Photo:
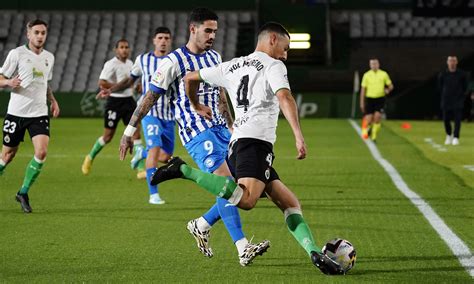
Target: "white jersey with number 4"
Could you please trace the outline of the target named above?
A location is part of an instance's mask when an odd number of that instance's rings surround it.
[[[8,114],[20,117],[38,117],[48,115],[47,96],[48,81],[52,79],[52,73],[54,62],[54,55],[43,49],[41,53],[37,54],[31,51],[25,44],[10,51],[3,65],[0,69],[0,74],[7,78],[12,78],[18,76],[22,80],[20,86],[12,90],[7,112]]]
[[[279,101],[275,94],[281,89],[290,89],[287,74],[287,70],[282,61],[273,58],[263,52],[256,51],[250,55],[230,60],[214,67],[202,69],[199,72],[202,79],[208,83],[226,88],[230,96],[235,114],[234,128],[231,141],[241,138],[253,138],[269,142],[274,144],[276,137],[276,130],[279,112]]]
[[[129,77],[131,71],[133,66],[133,62],[129,59],[124,62],[115,57],[105,63],[103,68],[99,77],[100,80],[104,80],[110,83],[116,84],[124,79]],[[133,97],[133,91],[131,87],[130,87],[120,91],[114,92],[109,96],[118,98]]]

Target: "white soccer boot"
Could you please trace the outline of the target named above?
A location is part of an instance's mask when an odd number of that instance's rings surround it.
[[[240,263],[242,266],[246,266],[252,263],[256,256],[264,254],[270,246],[270,242],[268,240],[264,240],[261,242],[256,244],[248,243],[245,248],[243,254],[239,256]]]
[[[208,230],[200,230],[197,225],[197,220],[199,219],[193,219],[187,223],[187,228],[191,235],[195,238],[197,245],[197,246],[202,254],[207,257],[212,257],[213,255],[212,249],[209,247],[210,231]]]
[[[158,193],[154,193],[156,194],[151,194],[149,199],[149,203],[151,204],[158,205],[165,204],[165,201],[162,199],[160,197]]]
[[[447,145],[451,145],[453,138],[452,140],[452,136],[448,135],[447,134],[444,144]]]

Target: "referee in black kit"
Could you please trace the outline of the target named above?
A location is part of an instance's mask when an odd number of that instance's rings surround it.
[[[466,98],[469,79],[467,73],[457,68],[458,61],[456,56],[448,56],[447,61],[447,69],[441,72],[438,77],[438,90],[441,97],[441,108],[443,115],[444,124],[446,135],[445,145],[459,145],[460,131],[464,102]],[[454,120],[454,133],[452,130],[451,121]]]

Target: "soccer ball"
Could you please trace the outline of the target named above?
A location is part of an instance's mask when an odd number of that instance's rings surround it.
[[[356,251],[352,244],[348,241],[340,238],[336,238],[326,243],[326,244],[321,251],[333,260],[339,264],[346,274],[350,269],[352,269],[355,264],[356,260]]]

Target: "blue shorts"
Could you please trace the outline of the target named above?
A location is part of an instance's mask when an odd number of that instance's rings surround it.
[[[155,147],[159,147],[163,150],[168,154],[172,155],[174,151],[175,133],[174,129],[175,123],[173,119],[172,121],[162,120],[153,116],[147,115],[141,121],[145,139],[147,151],[148,150]]]
[[[198,166],[203,171],[212,173],[222,165],[226,161],[231,134],[227,128],[223,126],[215,126],[199,134],[186,144],[185,147],[190,155]]]

